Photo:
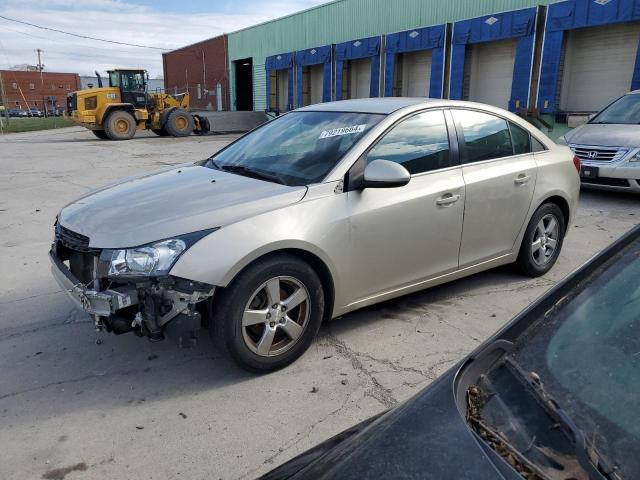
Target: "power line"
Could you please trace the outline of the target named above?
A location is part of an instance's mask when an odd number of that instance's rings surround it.
[[[9,21],[33,27],[40,29],[54,32],[72,36],[79,38],[87,39],[91,40],[104,42],[114,44],[143,48],[166,51],[169,49],[163,48],[150,46],[137,44],[133,44],[124,42],[116,41],[94,37],[73,33],[53,28],[42,26],[8,17],[1,15],[0,14],[0,18]]]

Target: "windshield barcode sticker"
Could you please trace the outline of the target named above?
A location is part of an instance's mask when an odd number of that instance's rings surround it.
[[[336,136],[348,135],[349,134],[360,133],[364,131],[366,127],[366,123],[361,125],[358,125],[346,127],[337,128],[321,132],[319,139],[328,138]]]

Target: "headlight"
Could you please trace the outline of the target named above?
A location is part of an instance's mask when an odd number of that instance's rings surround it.
[[[565,136],[564,135],[560,137],[556,140],[556,142],[557,144],[566,146],[568,144]]]
[[[147,247],[141,247],[137,248],[111,251],[111,255],[108,273],[108,277],[119,276],[145,276],[166,274],[180,255],[186,248],[185,242],[179,239],[172,239],[159,242]]]
[[[113,278],[162,276],[168,273],[181,254],[200,239],[218,229],[220,227],[184,235],[179,237],[160,241],[147,245],[133,248],[121,249],[105,249],[101,255],[101,263],[107,264],[107,276]]]

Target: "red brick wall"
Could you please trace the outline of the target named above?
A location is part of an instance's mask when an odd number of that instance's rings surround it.
[[[14,108],[19,106],[24,109],[36,107],[44,110],[44,104],[51,105],[47,102],[48,96],[55,96],[57,105],[63,108],[66,104],[67,94],[80,89],[80,83],[79,74],[73,73],[41,72],[19,71],[0,70],[0,75],[3,81],[7,108]]]
[[[209,106],[216,111],[217,100],[216,95],[216,84],[220,83],[222,87],[222,101],[223,111],[228,109],[227,47],[227,39],[225,35],[210,39],[163,54],[164,81],[167,93],[182,92],[189,91],[191,108],[196,109],[205,109]],[[201,93],[198,99],[198,89]]]

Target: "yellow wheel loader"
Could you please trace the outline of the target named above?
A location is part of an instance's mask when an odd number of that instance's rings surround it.
[[[127,140],[132,138],[137,130],[150,130],[160,136],[184,137],[194,133],[200,135],[207,134],[211,128],[207,118],[189,113],[189,93],[171,95],[164,93],[147,91],[147,73],[143,70],[131,70],[117,69],[109,71],[109,87],[103,87],[100,75],[96,71],[98,87],[85,89],[69,94],[67,100],[67,114],[74,121],[92,131],[97,138],[108,140]]]

